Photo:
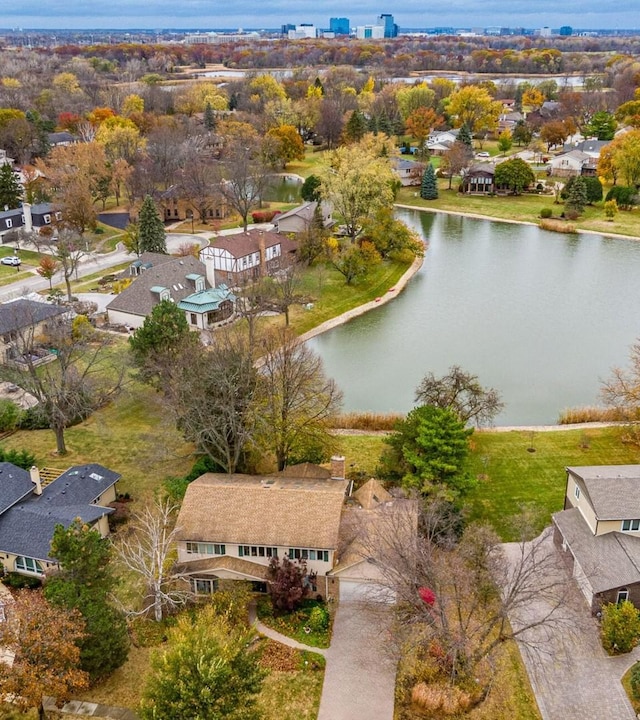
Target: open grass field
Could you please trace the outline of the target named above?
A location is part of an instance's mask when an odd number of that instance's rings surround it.
[[[536,533],[550,523],[550,514],[563,508],[566,466],[609,464],[632,464],[640,461],[640,450],[622,441],[624,430],[619,427],[532,433],[523,431],[497,432],[489,431],[477,432],[471,437],[472,448],[470,462],[473,475],[479,477],[479,484],[466,498],[470,519],[490,523],[505,541],[520,539],[517,519],[524,510],[531,514]],[[383,435],[340,435],[337,441],[347,460],[347,466],[373,476],[383,446]]]

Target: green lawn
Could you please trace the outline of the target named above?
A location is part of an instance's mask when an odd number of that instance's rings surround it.
[[[623,429],[618,427],[534,433],[520,431],[502,432],[483,431],[474,433],[472,437],[471,467],[473,474],[479,478],[478,486],[466,497],[470,520],[488,521],[505,541],[520,539],[516,520],[523,510],[530,511],[536,532],[550,523],[550,514],[563,508],[565,484],[565,467],[570,465],[633,464],[639,461],[640,450],[622,442]],[[339,436],[338,441],[349,465],[353,463],[368,474],[374,475],[378,458],[383,446],[383,436]]]

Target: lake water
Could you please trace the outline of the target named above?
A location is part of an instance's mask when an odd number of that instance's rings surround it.
[[[413,406],[414,389],[429,370],[441,376],[454,363],[479,376],[482,385],[498,388],[506,404],[497,424],[546,424],[555,422],[562,408],[597,403],[601,380],[609,376],[611,366],[626,365],[630,346],[640,334],[640,242],[592,235],[570,236],[542,231],[533,226],[491,222],[452,215],[400,211],[396,214],[430,243],[422,268],[396,300],[310,341],[310,346],[322,356],[327,373],[335,378],[345,395],[345,410],[406,411]]]

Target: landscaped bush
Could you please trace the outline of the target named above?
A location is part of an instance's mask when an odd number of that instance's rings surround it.
[[[2,579],[2,581],[5,585],[14,589],[21,589],[25,588],[32,589],[38,588],[42,585],[42,581],[39,578],[26,576],[17,573],[9,572]]]
[[[14,449],[6,450],[0,447],[0,462],[8,462],[26,470],[29,470],[32,466],[36,464],[36,458],[34,454],[26,450],[16,450]]]
[[[280,210],[265,210],[261,211],[255,211],[251,213],[252,218],[254,223],[264,223],[271,222],[278,214],[282,214]]]
[[[308,621],[308,627],[315,632],[321,632],[326,631],[329,626],[330,617],[326,608],[322,606],[318,605],[311,609]]]
[[[578,210],[569,208],[565,211],[564,215],[567,220],[574,221],[578,219],[579,218],[581,213]]]
[[[640,699],[640,661],[633,666],[631,671],[630,680],[630,684],[633,696],[637,699]]]
[[[592,204],[601,201],[603,197],[603,191],[601,182],[598,177],[580,176],[584,184],[586,191],[586,199],[588,204]],[[568,198],[571,187],[577,179],[577,177],[570,177],[561,192],[561,198],[565,200]]]
[[[42,411],[39,406],[34,406],[24,411],[20,417],[18,427],[23,430],[32,430],[49,429],[50,424],[44,413]]]
[[[2,399],[0,402],[0,432],[7,432],[15,430],[19,424],[21,413],[22,412],[18,406],[10,400]]]
[[[606,201],[616,200],[617,204],[620,209],[628,210],[636,203],[637,195],[637,189],[633,186],[620,186],[614,185],[609,191],[606,196]]]
[[[551,208],[542,208],[540,212],[540,217],[543,218],[551,218],[553,214],[553,212]]]
[[[602,609],[601,638],[604,649],[611,655],[621,654],[630,652],[637,644],[640,636],[640,615],[634,605],[628,599],[616,604],[612,603],[604,605]]]
[[[471,696],[456,686],[446,685],[435,685],[422,682],[416,685],[411,692],[411,702],[421,713],[422,717],[438,718],[454,716],[469,710],[472,704]]]

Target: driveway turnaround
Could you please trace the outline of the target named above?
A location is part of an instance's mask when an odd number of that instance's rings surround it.
[[[568,583],[561,625],[553,628],[541,626],[526,631],[519,645],[543,720],[635,720],[636,716],[621,684],[621,677],[636,660],[640,659],[640,647],[626,655],[609,658],[600,644],[598,622],[592,618],[584,597],[564,568]],[[530,603],[518,618],[509,618],[515,627],[520,622],[528,623],[544,616],[550,607],[543,598]],[[516,561],[519,554],[519,544],[511,543],[503,546],[506,556]],[[545,542],[548,552],[557,553],[551,538],[551,533],[547,531]]]
[[[326,652],[327,662],[318,720],[393,720],[395,679],[397,662],[390,654],[390,632],[392,609],[380,603],[343,602],[337,608],[330,648]]]

